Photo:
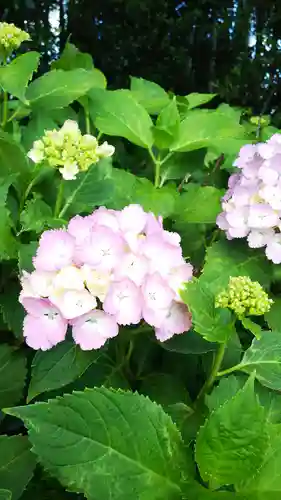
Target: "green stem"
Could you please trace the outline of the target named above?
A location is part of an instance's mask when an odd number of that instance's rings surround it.
[[[149,149],[149,153],[155,166],[155,173],[154,186],[159,189],[161,180],[160,175],[161,165],[161,161],[157,158],[155,156],[152,150],[153,149]]]
[[[91,134],[91,126],[89,113],[87,109],[85,109],[85,126],[86,134]]]
[[[219,377],[230,374],[241,369],[241,364],[237,364],[225,370],[219,371],[217,373],[217,377]]]
[[[54,217],[56,218],[60,218],[61,215],[60,212],[61,207],[63,199],[63,195],[64,185],[62,180],[60,183],[60,185],[58,191],[54,212]]]
[[[4,128],[7,122],[8,112],[8,95],[6,91],[4,91],[3,104],[3,108],[2,121],[1,125],[3,129]]]
[[[209,390],[213,385],[216,378],[218,376],[219,370],[223,360],[226,348],[226,343],[221,343],[216,353],[212,369],[205,383],[201,389],[197,397],[197,401],[203,397]]]

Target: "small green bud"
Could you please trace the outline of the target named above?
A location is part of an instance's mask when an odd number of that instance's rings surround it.
[[[248,277],[240,276],[238,277],[231,277],[227,288],[218,295],[215,302],[215,307],[221,307],[231,309],[237,316],[246,315],[262,315],[269,311],[273,301],[271,300],[258,282],[254,282]]]

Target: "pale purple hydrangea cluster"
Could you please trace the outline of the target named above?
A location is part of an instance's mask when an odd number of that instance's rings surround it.
[[[281,264],[281,134],[274,134],[267,142],[243,146],[234,164],[241,172],[233,174],[229,179],[228,190],[223,198],[222,203],[223,212],[218,216],[217,221],[219,228],[225,231],[228,239],[247,237],[249,248],[260,248],[264,247],[267,258],[276,264]]]
[[[88,216],[83,217],[78,215],[71,219],[66,229],[44,231],[41,237],[36,255],[33,260],[35,270],[31,273],[24,272],[21,280],[22,286],[20,301],[27,313],[24,320],[24,336],[28,345],[35,349],[47,350],[65,339],[68,327],[72,328],[73,340],[84,350],[98,349],[110,338],[115,337],[118,333],[119,325],[137,325],[142,319],[154,328],[158,340],[163,341],[189,330],[191,323],[191,317],[186,305],[182,301],[179,294],[185,283],[192,278],[192,266],[183,259],[179,234],[163,230],[162,219],[144,211],[140,205],[129,205],[120,211],[112,210],[101,207]]]

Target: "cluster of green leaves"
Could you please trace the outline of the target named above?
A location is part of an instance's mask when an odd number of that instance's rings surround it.
[[[250,250],[246,245],[225,241],[215,224],[233,161],[241,146],[256,139],[256,125],[238,109],[222,104],[208,108],[216,97],[212,94],[173,95],[152,82],[132,77],[130,89],[108,90],[105,76],[93,66],[92,58],[69,44],[47,74],[31,80],[39,64],[39,54],[32,51],[17,57],[0,69],[2,127],[0,133],[0,326],[1,330],[0,359],[0,499],[85,498],[92,500],[213,500],[259,500],[269,493],[271,499],[279,499],[281,492],[281,376],[280,275],[259,251]],[[139,203],[147,210],[163,216],[166,227],[181,233],[184,255],[195,265],[197,277],[185,287],[183,298],[192,313],[193,329],[162,344],[155,341],[149,327],[123,329],[117,338],[98,351],[85,352],[68,340],[49,351],[35,353],[24,345],[22,334],[23,311],[18,302],[20,272],[31,269],[38,238],[44,229],[63,226],[73,214],[90,214],[98,205],[119,209],[130,203]],[[106,138],[115,145],[116,153],[112,160],[103,160],[60,188],[62,182],[56,171],[44,165],[34,167],[26,155],[34,141],[40,138],[45,130],[58,128],[69,118],[77,121],[83,130]],[[215,309],[215,297],[227,284],[230,276],[249,276],[260,283],[275,298],[272,310],[257,324],[250,320],[240,323],[228,310]],[[273,134],[276,129],[267,124],[259,128],[262,140]]]

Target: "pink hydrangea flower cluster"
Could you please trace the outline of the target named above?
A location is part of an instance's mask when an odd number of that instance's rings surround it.
[[[234,164],[241,172],[233,174],[229,179],[228,190],[223,198],[222,203],[223,212],[217,217],[217,224],[219,228],[225,231],[228,239],[247,237],[249,248],[260,248],[264,247],[267,258],[276,264],[281,264],[281,134],[275,134],[265,143],[243,146]]]
[[[183,259],[179,234],[164,230],[161,218],[157,218],[151,213],[146,213],[141,206],[132,204],[119,211],[112,210],[101,207],[88,216],[83,217],[78,215],[70,220],[67,229],[51,230],[45,231],[40,238],[38,249],[33,261],[35,269],[32,273],[24,272],[22,278],[22,290],[19,299],[27,313],[24,322],[24,334],[27,344],[35,349],[46,350],[64,340],[68,326],[72,327],[72,335],[75,342],[84,350],[98,349],[110,338],[115,337],[118,333],[119,325],[137,325],[142,319],[155,328],[157,340],[163,341],[189,330],[191,323],[191,317],[186,305],[181,300],[179,293],[184,284],[192,278],[192,266]]]

